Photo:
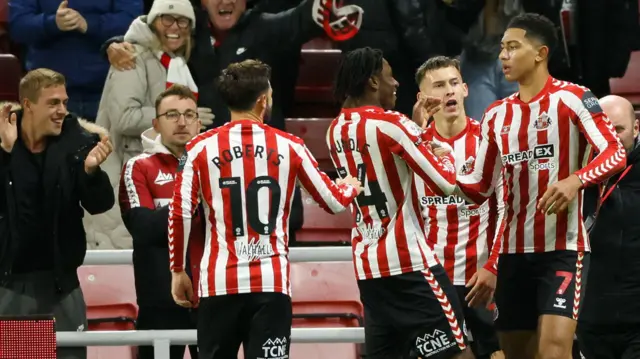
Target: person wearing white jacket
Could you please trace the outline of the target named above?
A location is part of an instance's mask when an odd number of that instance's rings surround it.
[[[119,71],[112,67],[108,74],[101,100],[96,123],[108,129],[114,146],[114,152],[104,167],[116,192],[122,168],[126,161],[142,152],[141,136],[144,131],[152,126],[152,121],[155,116],[155,104],[157,96],[173,84],[187,86],[197,97],[198,89],[187,65],[192,46],[192,33],[195,28],[195,17],[193,8],[189,0],[156,0],[149,14],[135,19],[125,35],[126,41],[135,44],[136,64],[134,69]],[[118,206],[114,206],[112,210],[104,214],[96,216],[85,216],[88,247],[92,249],[132,249],[132,240],[123,224]],[[212,123],[211,110],[199,109],[199,116],[204,126]]]

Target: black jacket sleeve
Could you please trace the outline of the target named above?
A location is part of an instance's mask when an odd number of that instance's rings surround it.
[[[107,55],[107,50],[109,46],[113,43],[120,43],[124,42],[124,36],[115,36],[111,38],[110,38],[104,43],[103,43],[100,48],[100,52],[106,59]]]
[[[156,209],[152,209],[144,207],[136,207],[124,212],[122,216],[125,225],[132,237],[134,243],[134,247],[145,246],[151,246],[168,248],[168,229],[169,207],[164,206]]]
[[[80,189],[80,202],[83,208],[92,215],[103,213],[107,211],[113,207],[115,203],[115,199],[114,190],[110,182],[108,175],[100,168],[95,172],[89,175],[84,170],[84,165],[82,164],[80,171],[80,177],[79,181]]]
[[[313,20],[313,4],[314,0],[306,0],[293,9],[275,14],[261,13],[260,16],[259,28],[262,35],[262,41],[268,42],[272,46],[280,48],[288,48],[302,45],[310,40],[323,34],[324,30]]]

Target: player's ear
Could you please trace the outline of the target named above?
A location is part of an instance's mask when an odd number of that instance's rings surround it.
[[[416,101],[419,101],[422,95],[423,94],[419,91],[416,96]]]
[[[463,89],[463,96],[465,99],[468,95],[468,87],[466,83],[462,83]]]
[[[535,58],[536,62],[541,62],[547,59],[549,55],[549,48],[546,46],[542,46],[538,49],[538,53]]]
[[[377,91],[379,87],[380,81],[380,80],[377,75],[376,77],[375,75],[369,78],[368,84],[372,89]]]
[[[157,118],[153,118],[152,123],[153,128],[155,132],[160,133],[159,128],[159,120]]]

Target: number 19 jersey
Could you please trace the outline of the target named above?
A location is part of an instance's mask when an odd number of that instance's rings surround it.
[[[440,159],[433,154],[421,137],[423,132],[421,128],[403,115],[376,107],[361,107],[342,110],[341,114],[331,123],[327,135],[327,141],[333,163],[341,177],[349,175],[359,178],[365,190],[357,197],[352,234],[352,249],[357,278],[361,280],[391,276],[423,270],[438,263],[426,241],[423,229],[424,223],[413,177],[414,173],[424,179],[426,185],[439,195],[449,195],[454,191],[456,175],[451,154]]]
[[[204,254],[201,261],[199,291],[200,297],[257,292],[278,292],[290,295],[288,248],[289,219],[295,184],[300,184],[323,209],[332,214],[345,210],[358,193],[351,185],[336,186],[321,170],[301,139],[252,120],[239,120],[206,132],[193,139],[188,145],[178,170],[169,218],[169,246],[171,271],[183,271],[192,214],[200,201],[204,206],[206,233]]]

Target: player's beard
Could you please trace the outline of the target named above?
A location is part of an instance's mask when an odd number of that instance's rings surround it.
[[[269,123],[271,119],[272,111],[272,105],[270,105],[264,110],[263,121],[265,123]]]

